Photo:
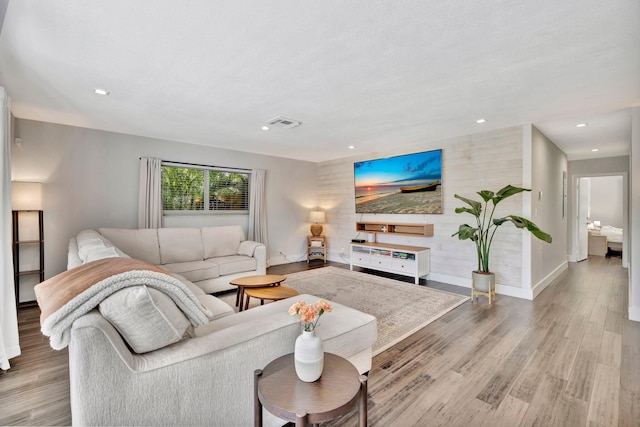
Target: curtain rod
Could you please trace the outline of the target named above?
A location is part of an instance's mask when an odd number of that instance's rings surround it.
[[[197,164],[191,163],[162,160],[160,162],[167,163],[178,165],[193,166],[197,166],[207,168],[216,168],[232,170],[245,171],[251,172],[252,170],[253,169],[243,168],[230,167],[211,165]],[[143,158],[141,157],[138,159],[140,160]]]

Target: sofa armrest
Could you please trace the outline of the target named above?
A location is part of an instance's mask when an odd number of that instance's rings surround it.
[[[68,246],[68,253],[67,270],[74,268],[83,264],[83,263],[79,256],[77,240],[75,237],[70,239]]]
[[[250,256],[256,259],[256,270],[255,274],[260,275],[266,274],[266,247],[264,244],[252,241],[243,241],[240,245],[238,250],[238,254]]]
[[[276,358],[293,351],[295,340],[300,333],[299,323],[285,312],[265,322],[258,321],[241,324],[201,337],[186,339],[162,349],[143,354],[132,354],[113,327],[96,311],[77,319],[73,326],[71,343],[69,349],[72,414],[74,425],[248,425],[253,422],[253,372]]]
[[[246,241],[241,242],[238,250],[238,254],[253,257],[254,255],[255,249],[264,244],[248,240]]]

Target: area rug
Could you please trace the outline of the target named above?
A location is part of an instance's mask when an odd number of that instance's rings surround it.
[[[467,301],[469,297],[437,290],[414,284],[334,267],[324,267],[286,275],[288,279],[282,284],[295,289],[301,294],[310,294],[339,303],[377,317],[378,337],[373,349],[373,354],[377,355]],[[235,302],[235,293],[221,296],[221,299],[233,306]],[[260,303],[251,299],[251,307]]]

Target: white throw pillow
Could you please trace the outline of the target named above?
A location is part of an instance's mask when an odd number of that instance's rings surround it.
[[[119,332],[135,353],[143,353],[158,349],[181,340],[190,324],[190,322],[169,296],[155,289],[144,286],[134,286],[117,291],[99,304],[99,311]]]
[[[125,254],[116,247],[107,247],[95,249],[88,253],[86,259],[86,263],[106,258],[120,257],[127,258],[131,258]]]
[[[99,250],[114,246],[108,240],[104,238],[97,232],[93,230],[83,230],[77,235],[76,239],[78,247],[78,255],[82,261],[87,262],[87,259],[90,253],[96,250]]]

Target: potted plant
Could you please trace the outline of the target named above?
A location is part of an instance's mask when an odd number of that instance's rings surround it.
[[[495,233],[499,227],[505,223],[509,222],[521,229],[526,229],[539,239],[548,243],[552,242],[552,237],[538,228],[536,224],[522,217],[514,215],[508,215],[497,219],[493,218],[496,207],[502,200],[522,192],[532,190],[508,185],[496,193],[487,190],[483,190],[476,193],[483,199],[484,203],[466,198],[455,193],[454,197],[466,203],[470,207],[459,207],[455,209],[455,213],[468,213],[476,218],[476,226],[465,224],[460,225],[458,231],[451,236],[457,236],[461,240],[471,239],[476,246],[478,262],[477,270],[472,272],[472,301],[474,296],[474,289],[489,295],[489,299],[491,303],[491,296],[494,292],[495,276],[490,270],[489,263],[491,247]],[[489,202],[493,203],[491,208]]]

